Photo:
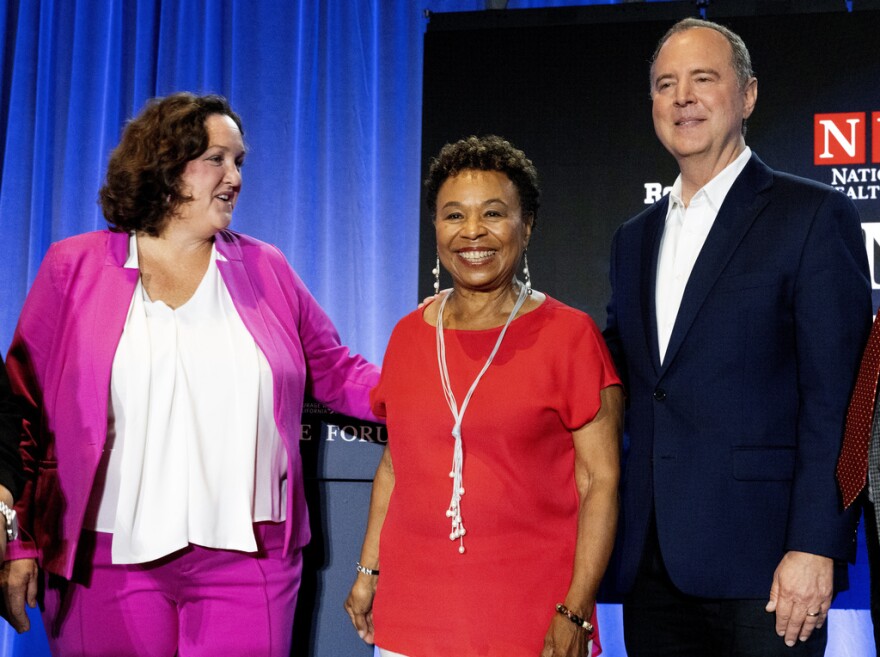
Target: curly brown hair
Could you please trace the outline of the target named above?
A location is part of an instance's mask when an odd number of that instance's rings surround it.
[[[197,95],[187,92],[179,92],[168,96],[151,99],[140,113],[126,125],[119,143],[111,154],[106,173],[106,181],[99,193],[99,201],[106,219],[116,231],[142,231],[155,237],[159,234],[168,218],[174,214],[177,208],[191,199],[181,187],[181,176],[187,163],[206,151],[209,145],[206,121],[209,116],[217,114],[230,116],[244,136],[241,119],[231,108],[227,100],[219,95]]]
[[[436,203],[439,189],[448,178],[466,170],[498,171],[507,175],[517,189],[524,217],[530,218],[533,228],[540,203],[540,191],[537,170],[523,152],[501,137],[494,135],[487,135],[482,137],[471,136],[453,143],[447,143],[431,162],[428,175],[424,183],[426,191],[426,202],[432,217],[436,212]]]

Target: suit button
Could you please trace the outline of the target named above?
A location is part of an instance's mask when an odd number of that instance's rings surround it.
[[[653,396],[654,400],[663,402],[666,398],[666,391],[661,388],[658,388],[654,391]]]

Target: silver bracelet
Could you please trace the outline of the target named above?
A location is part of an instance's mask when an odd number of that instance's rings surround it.
[[[19,526],[16,511],[7,505],[2,501],[0,501],[0,514],[4,517],[6,524],[5,530],[7,537],[7,543],[17,539],[19,532]]]
[[[360,562],[356,562],[356,568],[357,572],[370,576],[378,576],[380,572],[378,568],[374,569],[368,568],[361,565]]]

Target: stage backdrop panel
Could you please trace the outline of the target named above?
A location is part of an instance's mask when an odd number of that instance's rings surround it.
[[[372,480],[387,439],[386,426],[341,415],[307,397],[304,404],[300,447],[312,535],[312,540],[303,551],[304,567],[294,626],[293,655],[369,655],[373,652],[358,636],[342,606],[355,577],[355,562],[359,557],[368,515]]]
[[[425,39],[422,156],[424,178],[429,160],[443,144],[468,135],[494,133],[507,137],[534,161],[542,177],[543,203],[528,254],[535,287],[589,313],[603,326],[610,289],[607,276],[610,238],[618,225],[654,201],[675,180],[677,166],[655,137],[651,117],[648,64],[657,40],[675,19],[695,13],[691,1],[654,4],[432,15]],[[839,187],[854,200],[862,216],[875,290],[880,290],[875,251],[880,255],[880,61],[876,54],[876,36],[880,31],[880,12],[874,11],[724,17],[711,9],[708,18],[722,21],[742,35],[750,49],[759,84],[757,109],[749,121],[747,142],[768,165]],[[431,292],[435,242],[422,195],[419,290],[423,296]]]
[[[664,194],[677,176],[677,164],[656,139],[652,125],[648,64],[658,39],[676,19],[695,14],[690,1],[650,5],[433,15],[426,35],[423,92],[423,179],[430,159],[444,143],[472,134],[496,133],[509,139],[534,161],[542,177],[543,203],[529,250],[530,270],[534,287],[589,313],[603,327],[610,290],[607,276],[610,241],[616,227]],[[751,15],[726,16],[720,11],[729,5],[743,14],[742,3],[710,4],[708,18],[725,23],[741,35],[749,46],[759,83],[758,105],[748,124],[747,144],[770,166],[836,186],[853,199],[861,214],[877,303],[880,299],[880,92],[880,61],[875,52],[880,23],[880,11],[846,12],[842,2],[836,12],[755,16],[756,9],[795,3],[749,3]],[[424,296],[431,292],[435,245],[431,218],[422,204],[419,289]],[[867,571],[863,536],[859,563],[851,571],[852,589],[836,599],[837,608],[868,609]]]

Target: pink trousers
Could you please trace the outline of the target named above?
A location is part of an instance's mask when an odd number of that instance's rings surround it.
[[[56,657],[257,657],[290,657],[294,612],[302,571],[302,552],[283,558],[284,524],[257,523],[255,529],[259,551],[253,554],[191,546],[147,565],[112,565],[111,560],[111,533],[83,532],[77,566],[72,582],[50,575],[45,582],[43,619],[52,655]]]

